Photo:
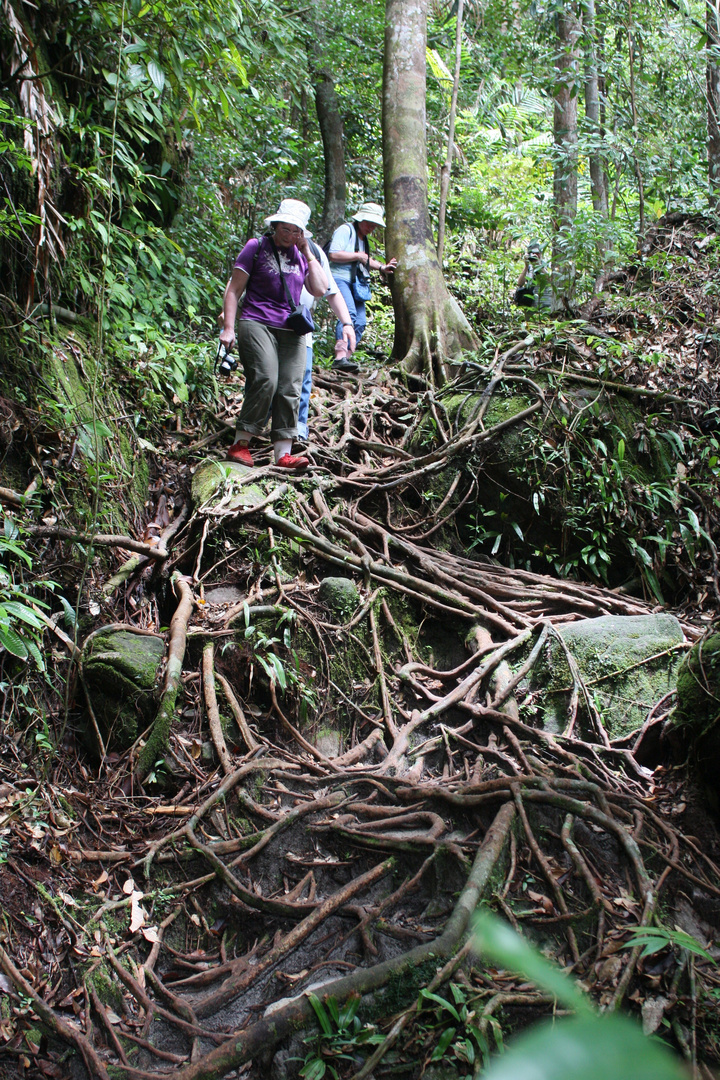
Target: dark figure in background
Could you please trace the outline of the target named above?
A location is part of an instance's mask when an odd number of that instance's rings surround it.
[[[552,295],[550,270],[543,258],[543,249],[538,241],[532,241],[527,248],[524,269],[520,276],[513,299],[517,306],[551,311],[552,305]]]

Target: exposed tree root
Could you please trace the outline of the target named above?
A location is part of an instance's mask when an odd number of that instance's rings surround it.
[[[119,628],[156,633],[172,611],[167,669],[158,714],[135,768],[145,790],[128,784],[134,750],[97,778],[80,757],[72,775],[54,771],[51,782],[0,785],[0,825],[9,835],[15,858],[0,873],[25,893],[7,917],[2,969],[51,1037],[80,1051],[89,1075],[105,1077],[111,1065],[132,1078],[220,1079],[232,1070],[266,1080],[273,1051],[279,1049],[316,1023],[309,994],[341,1004],[359,995],[361,1023],[375,1023],[384,1038],[376,1053],[346,1067],[341,1080],[381,1075],[402,1043],[427,1060],[418,992],[464,994],[487,1041],[505,1025],[552,1012],[552,1002],[509,974],[483,968],[467,948],[468,923],[481,896],[581,980],[601,1008],[638,1007],[648,996],[665,994],[669,1027],[692,1060],[702,1027],[703,987],[714,986],[711,964],[697,957],[688,994],[689,967],[668,945],[657,971],[628,942],[633,930],[677,917],[685,891],[709,906],[720,897],[716,852],[683,831],[672,775],[652,772],[634,756],[646,733],[667,716],[669,701],[655,703],[635,732],[615,739],[595,705],[596,683],[585,678],[568,651],[567,720],[560,733],[544,729],[537,714],[534,681],[551,648],[565,649],[557,628],[584,617],[648,614],[653,606],[640,598],[470,557],[462,522],[477,497],[480,454],[507,425],[522,423],[548,405],[535,373],[519,376],[532,405],[506,422],[486,426],[489,402],[510,377],[510,357],[537,347],[528,337],[496,357],[483,384],[473,365],[465,365],[454,388],[470,402],[461,423],[439,392],[363,383],[363,397],[322,370],[315,383],[324,396],[312,468],[303,481],[273,485],[272,465],[238,477],[176,527],[174,553],[154,577],[130,559],[106,586]],[[336,609],[320,598],[320,580],[336,575],[352,578],[358,596]],[[12,1016],[0,1024],[16,1054],[31,1021],[14,997]],[[251,483],[263,487],[256,505],[233,508],[233,493]],[[170,596],[151,590],[170,562],[177,567]],[[230,584],[229,598],[201,603],[213,587]],[[71,655],[73,642],[50,620],[55,637]],[[699,630],[683,620],[684,650]],[[712,1037],[703,1032],[705,1051],[714,1063]],[[105,1001],[103,978],[118,989]]]

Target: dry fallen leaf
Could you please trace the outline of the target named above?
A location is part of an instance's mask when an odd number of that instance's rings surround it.
[[[597,969],[598,983],[613,983],[622,968],[623,961],[620,955],[616,954],[611,956],[600,965]]]
[[[131,895],[131,914],[130,931],[133,933],[137,932],[145,923],[146,914],[140,903],[144,893],[135,890]]]
[[[659,996],[655,998],[650,998],[643,1002],[641,1007],[643,1034],[648,1036],[654,1033],[659,1027],[670,1001],[665,997]]]

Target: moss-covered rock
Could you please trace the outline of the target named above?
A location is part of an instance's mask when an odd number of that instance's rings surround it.
[[[610,737],[618,738],[641,726],[653,704],[674,688],[681,660],[679,648],[685,639],[678,619],[668,613],[639,616],[606,616],[574,622],[559,628],[559,633],[599,711]],[[561,731],[565,725],[573,681],[565,650],[559,641],[553,639],[547,662],[535,675],[534,682],[546,681],[544,725],[548,730]]]
[[[154,693],[161,663],[165,654],[165,643],[162,637],[136,634],[129,631],[110,631],[93,636],[83,657],[83,672],[85,684],[106,746],[124,750],[133,743],[152,713],[155,699]]]
[[[339,615],[347,615],[352,613],[357,607],[360,599],[360,595],[357,587],[352,580],[348,578],[331,576],[322,580],[318,592],[318,597],[329,609]]]
[[[195,505],[214,504],[223,500],[223,506],[230,510],[255,506],[265,498],[266,494],[259,485],[243,483],[240,487],[236,481],[244,481],[252,470],[236,462],[221,462],[214,459],[207,459],[198,468],[193,477],[192,484],[192,500]]]
[[[714,811],[720,810],[720,670],[720,626],[696,643],[684,658],[678,672],[676,690],[677,698],[671,724],[671,737],[689,754]]]

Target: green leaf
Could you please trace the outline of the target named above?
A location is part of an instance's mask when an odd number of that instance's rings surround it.
[[[10,600],[11,601],[5,601],[4,606],[7,612],[36,629],[44,629],[44,625],[42,622],[32,610],[19,602]]]
[[[633,933],[631,937],[626,943],[626,947],[645,946],[641,956],[644,957],[658,952],[669,945],[678,947],[716,963],[709,952],[691,935],[681,930],[672,930],[661,927],[646,927]]]
[[[333,1029],[325,1007],[318,997],[314,993],[310,993],[307,998],[316,1014],[318,1021],[323,1032],[327,1036],[333,1035]]]
[[[282,691],[285,692],[287,685],[286,673],[282,661],[274,653],[270,653],[269,656],[270,662],[272,663],[277,681],[280,686]]]
[[[59,599],[63,608],[65,621],[67,625],[74,629],[76,622],[76,614],[74,608],[62,594],[60,594]]]
[[[421,1008],[425,1002],[433,1001],[443,1009],[448,1011],[459,1024],[461,1022],[459,1014],[453,1005],[445,999],[438,995],[423,988],[419,994]]]
[[[300,1071],[300,1075],[307,1080],[322,1080],[326,1071],[326,1064],[319,1058],[314,1058],[304,1066]]]
[[[28,652],[35,662],[38,668],[42,672],[46,671],[45,667],[44,660],[37,645],[32,641],[28,641],[27,646]]]
[[[9,653],[22,659],[26,659],[28,655],[28,650],[26,645],[22,638],[10,626],[0,626],[0,643]]]
[[[699,537],[701,533],[701,528],[699,520],[696,513],[691,508],[687,508],[687,515],[696,537]]]
[[[569,1008],[584,1014],[592,1013],[592,1005],[577,988],[573,981],[564,975],[506,923],[486,910],[474,919],[475,946],[481,955],[502,967],[517,972],[547,991]]]
[[[516,1040],[502,1056],[494,1060],[484,1075],[484,1080],[609,1080],[688,1080],[681,1064],[659,1042],[645,1037],[637,1024],[624,1016],[604,1015],[599,1017],[587,1017],[543,1023]]]
[[[454,1039],[456,1032],[456,1028],[452,1027],[446,1029],[442,1034],[431,1056],[431,1061],[436,1061],[442,1059],[447,1049]]]
[[[148,63],[147,68],[148,74],[153,84],[160,93],[162,91],[165,85],[165,74],[162,68],[158,65],[156,61],[152,60]]]

